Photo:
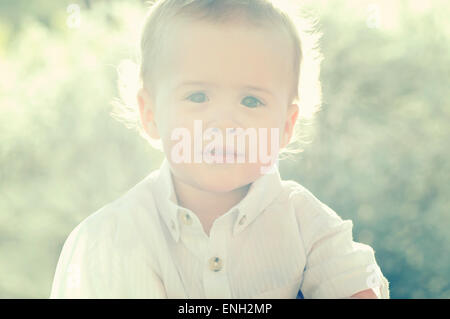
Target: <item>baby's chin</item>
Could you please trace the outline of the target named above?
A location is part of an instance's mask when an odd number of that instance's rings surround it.
[[[209,164],[203,163],[186,168],[190,170],[189,175],[195,180],[194,182],[198,188],[200,188],[205,191],[220,193],[230,192],[237,189],[245,186],[255,181],[260,175],[260,166],[256,164],[243,163],[235,164]]]

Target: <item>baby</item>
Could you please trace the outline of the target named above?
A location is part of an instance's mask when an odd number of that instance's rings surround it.
[[[151,141],[159,141],[165,156],[162,165],[121,197],[100,209],[80,223],[66,240],[58,263],[50,298],[297,298],[389,298],[388,282],[381,272],[371,247],[352,241],[352,221],[344,220],[297,182],[281,180],[277,164],[278,156],[295,141],[300,112],[312,93],[313,83],[302,80],[301,73],[312,69],[298,21],[292,13],[274,1],[266,0],[160,0],[152,6],[143,29],[141,48],[141,88],[138,93],[138,121],[144,135]]]

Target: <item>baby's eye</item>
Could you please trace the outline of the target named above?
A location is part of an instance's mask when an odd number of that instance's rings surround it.
[[[247,96],[242,100],[242,104],[250,108],[254,108],[259,106],[263,106],[265,104],[260,101],[260,100],[256,98],[251,96]]]
[[[207,101],[209,101],[208,100],[207,96],[204,93],[198,92],[189,96],[187,99],[188,100],[195,103],[203,103]]]

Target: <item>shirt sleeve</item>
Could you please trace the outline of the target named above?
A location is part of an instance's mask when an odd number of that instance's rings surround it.
[[[96,295],[95,289],[101,289],[99,284],[100,280],[96,277],[94,281],[90,281],[94,275],[90,269],[89,254],[90,249],[87,235],[83,228],[79,225],[70,233],[63,246],[58,262],[52,286],[50,298],[94,298]]]
[[[343,220],[335,212],[312,195],[308,190],[304,190],[297,197],[299,225],[303,240],[307,258],[302,280],[301,291],[305,298],[323,299],[348,298],[354,294],[367,289],[372,288],[380,299],[389,299],[389,283],[382,273],[375,259],[374,249],[367,245],[353,241],[352,231],[353,225],[352,220]]]
[[[94,232],[89,230],[83,222],[70,233],[63,246],[57,265],[51,290],[50,299],[61,299],[65,298],[76,299],[81,298],[85,299],[106,298],[167,298],[164,286],[161,280],[150,268],[140,277],[151,287],[144,292],[137,287],[133,288],[136,284],[134,278],[140,275],[132,273],[129,277],[123,267],[123,261],[127,256],[116,256],[114,247],[107,238],[103,238],[103,231]]]

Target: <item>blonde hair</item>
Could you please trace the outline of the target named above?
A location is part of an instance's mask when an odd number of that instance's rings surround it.
[[[318,45],[321,34],[315,30],[316,21],[307,15],[303,8],[293,0],[156,0],[150,2],[150,8],[143,24],[140,46],[139,65],[129,60],[123,61],[118,68],[118,83],[120,98],[113,101],[114,108],[111,115],[129,128],[135,129],[155,148],[162,150],[161,140],[155,141],[149,137],[142,126],[136,98],[137,90],[141,87],[156,87],[157,83],[156,68],[162,47],[167,36],[167,30],[180,18],[202,19],[214,23],[221,23],[228,22],[243,14],[247,19],[249,24],[256,26],[273,26],[282,28],[287,31],[294,43],[294,58],[293,65],[294,71],[293,90],[290,98],[293,103],[298,103],[300,109],[298,119],[289,145],[279,153],[287,155],[302,152],[301,144],[305,142],[309,134],[307,129],[310,125],[314,115],[321,107],[320,65],[322,58]]]

